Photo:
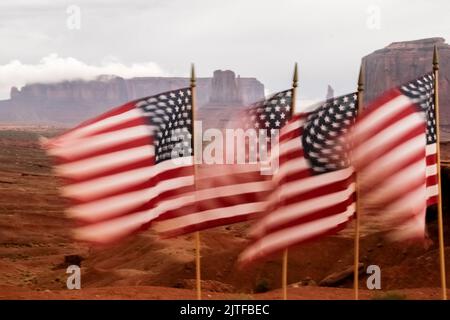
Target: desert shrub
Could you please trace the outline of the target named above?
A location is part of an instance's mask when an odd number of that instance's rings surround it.
[[[270,290],[270,285],[268,280],[266,279],[259,279],[256,283],[254,290],[255,293],[262,293],[266,292]]]
[[[403,300],[407,299],[407,296],[404,294],[396,292],[386,292],[386,293],[379,295],[374,296],[373,299],[374,300]]]

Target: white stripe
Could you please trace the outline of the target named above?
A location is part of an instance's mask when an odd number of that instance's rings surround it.
[[[326,173],[305,178],[301,180],[283,184],[280,188],[278,195],[281,201],[282,200],[296,195],[300,195],[304,193],[313,189],[325,186],[339,181],[343,181],[350,178],[354,171],[352,167],[343,169]]]
[[[110,153],[73,162],[66,163],[55,167],[55,174],[66,177],[73,178],[73,177],[80,178],[84,178],[95,173],[96,174],[112,169],[116,167],[128,164],[152,157],[154,154],[154,145],[147,145],[139,147],[124,150]]]
[[[308,215],[315,212],[348,200],[355,191],[355,185],[353,182],[344,190],[328,194],[318,197],[281,207],[263,218],[256,224],[251,232],[252,235],[262,235],[267,226],[273,227],[279,225],[281,225],[288,222]]]
[[[240,255],[239,260],[241,261],[248,261],[258,257],[262,257],[276,250],[289,247],[289,246],[303,241],[332,229],[339,225],[348,221],[353,215],[355,211],[355,206],[353,205],[349,206],[345,212],[306,223],[280,230],[265,236],[253,244]]]
[[[184,227],[225,218],[236,217],[247,215],[260,212],[264,210],[266,206],[266,202],[256,202],[254,203],[246,203],[224,208],[217,208],[178,217],[171,219],[159,221],[155,224],[155,230],[162,233],[173,231]]]
[[[302,149],[302,147],[301,136],[300,136],[293,139],[289,139],[288,141],[280,143],[279,151],[279,155],[281,156],[291,151],[298,149],[298,150]]]
[[[204,179],[210,179],[220,177],[225,177],[238,174],[252,173],[256,172],[260,172],[261,168],[261,164],[225,164],[223,165],[214,165],[198,166],[197,169],[198,171],[197,180],[200,181]]]
[[[67,197],[75,199],[81,199],[86,200],[102,196],[115,191],[123,189],[131,185],[135,185],[150,179],[166,171],[191,166],[190,157],[186,157],[186,163],[175,163],[169,160],[152,166],[135,169],[95,179],[69,185],[62,188],[62,194]]]
[[[166,191],[188,186],[193,185],[194,181],[193,176],[186,176],[162,181],[155,186],[145,189],[115,196],[92,202],[72,207],[68,211],[68,216],[88,220],[95,220],[109,218],[140,205],[142,205]]]
[[[397,199],[392,203],[387,206],[381,215],[384,219],[397,219],[411,215],[417,214],[421,210],[425,209],[426,205],[426,190],[425,183],[414,190]]]
[[[103,242],[107,243],[115,238],[125,234],[138,227],[153,220],[163,213],[172,210],[179,208],[189,203],[193,203],[195,200],[195,195],[193,194],[188,195],[161,202],[157,207],[147,210],[116,218],[77,229],[75,233],[75,238],[87,241]]]
[[[142,225],[151,221],[158,217],[162,213],[172,209],[172,210],[183,205],[183,201],[186,197],[178,198],[162,203],[155,208],[112,219],[107,221],[89,225],[87,226],[76,229],[74,233],[74,237],[81,240],[96,242],[107,243],[116,238],[126,234]],[[189,200],[193,202],[193,199]]]
[[[303,119],[299,119],[297,120],[292,122],[288,122],[281,130],[281,132],[280,137],[284,137],[283,136],[288,134],[292,131],[300,129],[300,127],[302,127],[304,123],[304,121]]]
[[[424,214],[426,213],[426,209],[424,207],[423,215],[419,214],[417,216],[413,217],[397,228],[393,231],[388,234],[388,240],[393,241],[402,241],[415,238],[424,238],[425,234],[425,218]]]
[[[227,185],[219,187],[209,188],[204,189],[196,191],[196,200],[201,201],[216,198],[228,197],[238,195],[243,195],[250,192],[253,193],[257,193],[271,190],[273,187],[272,181],[262,181],[260,182],[253,182],[231,185]]]
[[[424,160],[420,159],[415,164],[410,165],[402,170],[391,176],[385,180],[374,189],[365,195],[368,197],[375,203],[384,203],[388,199],[394,194],[403,189],[405,185],[416,183],[419,179],[423,179],[425,182],[425,164]],[[367,181],[363,179],[358,180],[360,186],[364,188],[366,185],[370,185],[372,181]]]
[[[361,119],[359,123],[355,128],[353,135],[358,136],[372,130],[374,126],[376,126],[381,123],[392,117],[393,115],[398,114],[407,107],[412,104],[412,101],[404,95],[400,95],[395,98],[390,100],[366,117]]]
[[[285,155],[290,152],[294,151],[298,151],[298,152],[302,151],[303,146],[302,145],[301,136],[295,138],[293,138],[279,144],[277,144],[271,149],[270,158],[269,156],[270,162],[271,163],[280,163],[280,157]]]
[[[353,158],[356,163],[364,162],[366,158],[371,156],[375,152],[385,149],[385,145],[397,137],[408,132],[413,128],[420,124],[424,123],[423,119],[418,113],[414,113],[398,121],[386,128],[385,128],[369,139],[364,141],[360,141],[360,146],[354,151]],[[425,144],[425,137],[423,137],[423,144]]]
[[[150,126],[142,125],[129,128],[101,134],[95,136],[83,138],[78,140],[72,140],[59,146],[49,149],[48,153],[53,156],[69,157],[82,156],[91,152],[99,150],[103,148],[109,147],[131,141],[137,138],[146,137],[150,137],[152,134],[152,127]]]
[[[437,166],[435,165],[430,165],[432,166],[427,166],[426,170],[426,174],[427,178],[429,176],[437,175]]]
[[[231,191],[230,187],[219,188],[217,193],[211,192],[211,190],[200,191],[196,193],[191,193],[159,203],[157,207],[122,217],[117,218],[107,221],[78,229],[76,233],[77,238],[90,241],[99,241],[108,242],[109,240],[126,233],[142,224],[146,223],[166,212],[186,206],[200,200],[205,200],[216,197],[220,194],[222,196],[229,194],[234,194],[242,188],[248,189],[252,188],[254,189],[259,187],[256,184],[250,183],[241,186],[237,186],[236,190]],[[262,202],[260,203],[248,204],[248,206],[236,207],[234,212],[244,214],[247,212],[259,212],[266,203]],[[224,208],[217,208],[217,213],[224,212]],[[260,190],[265,189],[262,185],[259,186]]]
[[[85,241],[104,243],[108,243],[117,238],[127,234],[140,226],[153,220],[156,216],[152,210],[149,210],[135,214],[121,217],[103,222],[98,223],[75,229],[74,232],[74,238]]]
[[[425,156],[424,143],[425,135],[420,135],[416,137],[396,146],[388,152],[375,161],[372,161],[370,165],[365,168],[361,173],[366,181],[372,181],[372,178],[376,180],[380,173],[380,169],[381,167],[383,172],[390,172],[394,168],[399,165],[404,165],[405,160],[407,160],[414,154],[418,152],[423,151],[423,161],[425,161]]]
[[[238,195],[246,192],[247,191],[258,192],[262,192],[270,189],[272,185],[269,180],[265,182],[259,182],[242,184],[230,186],[226,186],[215,188],[210,189],[198,190],[192,193],[187,193],[179,197],[174,200],[173,199],[164,201],[161,202],[156,209],[159,215],[165,212],[177,209],[191,205],[195,202],[208,200],[222,197]]]
[[[249,192],[256,193],[267,191],[271,190],[273,186],[271,181],[265,181],[261,182],[254,182],[224,186],[199,190],[193,192],[187,193],[181,197],[177,198],[178,206],[174,207],[170,204],[166,209],[169,208],[171,210],[185,206],[191,205],[192,203],[202,201],[231,196],[242,195]],[[160,203],[160,206],[165,206],[173,200],[168,200]]]
[[[282,164],[276,173],[274,177],[274,181],[278,183],[281,179],[288,175],[308,169],[309,167],[308,161],[303,157],[303,156],[299,158],[295,158],[286,162]]]
[[[56,141],[60,142],[66,142],[70,140],[82,138],[88,135],[90,135],[98,131],[103,130],[108,128],[133,119],[138,118],[143,116],[143,113],[138,108],[134,108],[130,110],[116,115],[114,115],[87,125],[79,128],[67,133],[56,139]]]
[[[427,187],[427,195],[428,199],[430,197],[437,196],[439,193],[439,189],[437,184],[430,186]]]
[[[426,148],[426,155],[429,155],[436,154],[437,150],[436,147],[436,143],[432,143],[434,144],[427,145]]]

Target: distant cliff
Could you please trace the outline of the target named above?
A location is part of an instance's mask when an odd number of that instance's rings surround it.
[[[391,87],[396,86],[414,79],[424,74],[432,71],[432,63],[433,49],[436,44],[439,51],[440,73],[439,86],[440,84],[440,103],[441,125],[450,125],[450,47],[443,38],[429,38],[413,41],[395,42],[382,49],[376,51],[363,58],[363,63],[365,67],[365,96],[367,101],[371,101],[375,97]]]
[[[114,76],[100,76],[96,80],[88,81],[67,81],[49,84],[36,83],[27,85],[20,89],[12,87],[10,100],[0,101],[0,122],[12,122],[49,124],[74,124],[105,111],[110,108],[135,99],[174,89],[189,86],[189,78],[173,77],[142,77],[127,79]],[[233,71],[226,71],[216,70],[212,78],[197,78],[197,85],[198,90],[197,101],[199,108],[206,108],[210,106],[220,106],[221,108],[246,105],[264,97],[264,85],[255,78],[246,78],[236,77]]]

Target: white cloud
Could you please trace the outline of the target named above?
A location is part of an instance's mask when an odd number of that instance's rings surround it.
[[[145,76],[170,76],[159,65],[153,62],[137,63],[126,65],[118,61],[112,57],[106,58],[98,65],[94,65],[85,63],[72,57],[61,57],[56,54],[51,54],[41,59],[37,64],[25,64],[18,60],[13,60],[6,64],[0,66],[0,99],[8,99],[11,87],[14,86],[20,88],[26,84],[33,83],[52,83],[64,80],[73,80],[77,79],[86,80],[91,80],[100,75],[114,75],[126,78]]]

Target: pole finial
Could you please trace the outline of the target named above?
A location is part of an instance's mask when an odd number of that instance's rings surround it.
[[[436,45],[434,45],[433,56],[433,70],[435,71],[439,70],[439,65],[438,50]]]
[[[292,87],[295,88],[298,86],[298,63],[296,62],[294,67],[293,82]]]
[[[358,90],[359,92],[364,91],[364,75],[365,77],[364,70],[364,66],[363,62],[361,62],[359,74],[358,81]]]
[[[191,63],[191,77],[190,81],[191,87],[195,87],[196,85],[196,79],[195,70],[194,63]]]

